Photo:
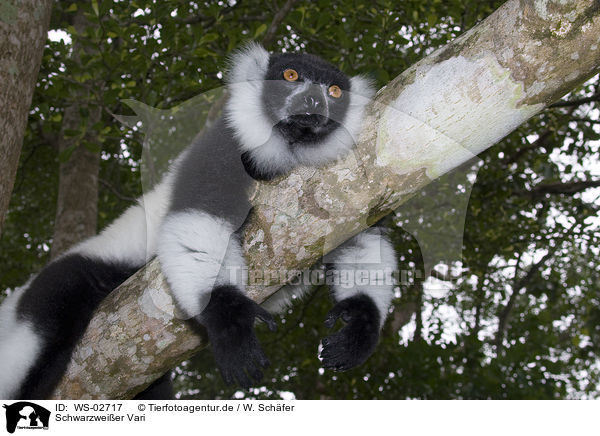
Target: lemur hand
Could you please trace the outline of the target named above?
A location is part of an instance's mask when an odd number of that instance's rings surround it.
[[[273,318],[268,312],[246,296],[237,288],[233,286],[223,286],[214,289],[211,294],[211,299],[200,317],[200,322],[206,327],[216,362],[224,380],[228,384],[237,383],[247,389],[253,384],[251,380],[260,381],[263,375],[261,368],[266,368],[270,364],[261,347],[254,330],[254,321],[256,317],[267,323],[270,330],[275,331],[277,327]]]
[[[380,319],[379,311],[371,298],[363,294],[360,294],[343,300],[336,304],[326,317],[325,324],[328,328],[333,328],[340,315],[346,325],[337,332],[325,338],[321,341],[323,348],[320,355],[324,367],[340,371],[344,371],[362,364],[373,352],[379,339]]]

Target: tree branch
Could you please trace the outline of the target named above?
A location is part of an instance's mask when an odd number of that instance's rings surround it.
[[[531,266],[526,274],[518,279],[518,268],[515,268],[515,280],[512,287],[513,291],[507,303],[503,308],[498,316],[498,329],[494,341],[496,348],[498,354],[502,348],[502,344],[505,332],[510,316],[518,298],[522,291],[536,274],[553,252],[549,251],[536,263]]]
[[[244,250],[249,268],[264,271],[285,271],[308,268],[324,254],[400,205],[424,185],[494,144],[522,123],[599,71],[598,51],[592,50],[600,33],[600,11],[583,0],[576,1],[546,14],[531,0],[509,0],[491,16],[451,43],[411,67],[381,90],[367,113],[363,129],[354,152],[341,161],[322,169],[299,168],[285,178],[258,186],[251,199],[255,207],[244,234]],[[65,377],[53,395],[57,398],[126,398],[141,390],[154,379],[194,353],[207,342],[192,326],[179,318],[155,259],[115,291],[102,303],[73,356]],[[259,303],[282,285],[273,278],[262,284],[248,284],[248,295]],[[566,35],[551,30],[565,27],[565,23],[571,23]],[[574,53],[579,56],[576,63],[571,59]]]
[[[539,134],[537,139],[533,142],[520,148],[514,153],[503,158],[503,162],[507,165],[517,162],[522,156],[528,152],[539,148],[544,147],[548,140],[551,136],[553,132],[550,128]]]
[[[137,199],[133,197],[127,196],[119,192],[114,186],[104,179],[99,177],[98,182],[114,194],[118,199],[129,202],[133,203],[137,202]]]
[[[600,101],[600,94],[595,94],[589,97],[568,101],[561,101],[554,103],[549,106],[550,108],[571,107],[577,107],[583,104]]]
[[[269,47],[274,43],[277,32],[281,24],[294,5],[299,0],[286,0],[285,4],[282,7],[275,15],[271,23],[265,33],[262,43],[265,47]]]
[[[556,194],[573,195],[591,188],[600,187],[600,180],[591,180],[589,181],[561,182],[549,183],[542,183],[537,185],[530,190],[521,192],[521,195],[528,195],[534,197],[540,197],[546,194]]]
[[[575,223],[558,239],[553,251],[549,251],[537,262],[532,265],[524,276],[519,277],[519,266],[522,254],[520,254],[515,269],[514,283],[512,287],[513,291],[507,303],[498,316],[498,329],[494,341],[497,354],[502,350],[504,335],[507,328],[510,317],[519,296],[523,293],[533,277],[538,273],[540,269],[553,254],[559,250],[561,244],[573,236],[577,229],[580,228],[581,223]]]
[[[443,281],[449,282],[453,282],[457,281],[460,277],[461,276],[454,276],[450,274],[445,274],[433,268],[432,268],[429,273],[430,276],[436,279]]]

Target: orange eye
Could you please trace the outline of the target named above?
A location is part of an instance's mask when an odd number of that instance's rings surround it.
[[[341,97],[342,93],[342,91],[340,87],[336,85],[333,85],[329,87],[328,92],[331,97],[337,98]]]
[[[283,76],[285,79],[286,80],[292,82],[297,80],[299,76],[298,75],[297,71],[296,71],[293,69],[288,69],[284,71]]]

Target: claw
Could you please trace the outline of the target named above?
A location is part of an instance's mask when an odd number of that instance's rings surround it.
[[[274,319],[272,315],[262,307],[256,304],[257,308],[256,317],[257,317],[261,320],[267,324],[268,328],[272,331],[276,331],[277,329],[277,324]]]

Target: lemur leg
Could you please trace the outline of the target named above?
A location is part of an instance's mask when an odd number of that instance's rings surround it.
[[[199,211],[189,209],[185,211],[174,212],[167,216],[161,230],[158,252],[159,261],[179,307],[188,318],[192,318],[206,327],[217,365],[226,383],[236,382],[245,387],[252,385],[251,378],[257,381],[262,378],[261,368],[267,367],[269,363],[255,335],[254,322],[257,317],[266,322],[272,331],[277,327],[270,314],[245,295],[245,263],[240,242],[233,226],[227,221]]]
[[[2,369],[9,372],[3,374],[0,383],[0,395],[6,398],[18,398],[41,399],[48,398],[65,371],[74,347],[86,328],[94,310],[103,298],[137,270],[123,264],[103,262],[77,254],[68,254],[48,264],[22,291],[3,306],[2,339]],[[11,340],[13,334],[21,340],[17,345]]]
[[[393,274],[397,264],[394,250],[391,244],[378,227],[373,227],[359,234],[339,247],[325,259],[329,267],[326,275],[326,279],[337,303],[327,316],[325,323],[328,328],[333,328],[339,317],[346,323],[340,330],[323,339],[321,356],[324,367],[339,370],[347,370],[363,363],[373,352],[379,339],[379,332],[385,320],[394,292]]]
[[[326,325],[332,328],[340,315],[347,325],[339,331],[322,340],[323,348],[321,355],[325,367],[340,370],[349,369],[362,363],[369,357],[378,342],[380,329],[383,325],[393,296],[394,287],[392,273],[396,268],[396,256],[391,244],[378,226],[367,230],[348,241],[326,256],[323,261],[327,267],[326,280],[329,284],[333,295],[337,303],[327,316]],[[260,305],[272,313],[280,313],[290,306],[294,298],[300,298],[312,290],[313,286],[307,282],[283,287]]]
[[[94,310],[103,298],[154,256],[158,224],[166,212],[171,181],[167,176],[164,181],[98,235],[79,244],[57,259],[51,262],[33,279],[6,299],[0,308],[0,398],[48,398],[65,371],[74,347],[86,328]]]
[[[312,291],[316,284],[308,283],[301,283],[297,284],[288,284],[282,287],[264,301],[261,303],[261,307],[265,308],[269,313],[276,314],[282,313],[292,305],[295,299],[299,299]]]

